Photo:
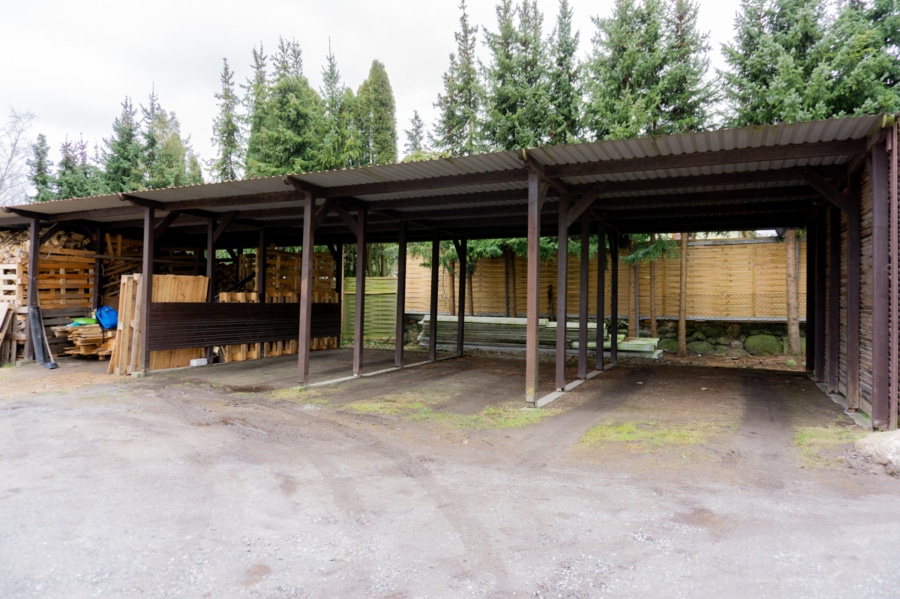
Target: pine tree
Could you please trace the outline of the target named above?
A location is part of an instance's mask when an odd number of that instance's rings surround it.
[[[322,143],[317,164],[317,169],[333,169],[349,167],[357,164],[360,152],[359,141],[354,128],[352,113],[355,98],[351,90],[344,86],[337,64],[337,61],[329,46],[329,52],[326,58],[326,66],[322,69],[323,86],[321,92],[323,107],[323,122]]]
[[[549,75],[550,102],[551,109],[547,116],[550,122],[548,142],[552,144],[576,142],[581,137],[581,96],[579,66],[576,56],[580,34],[572,31],[573,12],[567,0],[560,0],[556,26],[551,39],[551,65]]]
[[[242,171],[243,135],[239,115],[237,111],[239,101],[235,91],[233,76],[226,57],[223,61],[223,68],[220,78],[222,89],[215,96],[219,103],[219,113],[213,123],[213,137],[211,141],[217,147],[218,155],[211,165],[212,176],[215,181],[231,181],[240,178]]]
[[[32,145],[32,159],[27,161],[29,169],[29,179],[36,192],[34,196],[31,196],[31,201],[40,202],[51,200],[57,198],[54,189],[56,184],[49,160],[49,147],[45,134],[39,134],[36,143]]]
[[[470,155],[483,150],[481,138],[482,134],[481,109],[484,93],[477,66],[476,50],[478,27],[470,25],[465,0],[458,5],[462,13],[460,20],[460,30],[454,34],[457,45],[457,52],[450,55],[450,66],[443,76],[444,91],[439,94],[435,106],[440,111],[431,138],[434,148],[453,156]]]
[[[122,113],[113,121],[113,133],[110,138],[104,139],[103,164],[106,184],[109,190],[114,193],[134,191],[144,186],[141,162],[142,152],[139,136],[139,128],[136,119],[136,111],[133,107],[130,98],[126,97],[122,104]]]
[[[397,146],[395,104],[392,89],[384,66],[379,60],[374,60],[367,79],[361,84],[357,94],[357,125],[360,131],[361,157],[361,164],[387,164],[397,162]]]

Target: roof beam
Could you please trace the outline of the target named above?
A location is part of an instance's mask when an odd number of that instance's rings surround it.
[[[283,181],[286,185],[293,186],[298,192],[311,194],[314,199],[328,197],[333,197],[323,195],[324,189],[320,187],[302,180],[297,175],[291,174],[283,176]]]
[[[161,202],[144,198],[142,198],[126,193],[118,193],[120,201],[126,201],[135,206],[143,208],[152,208],[156,210],[166,210],[165,204]]]
[[[170,212],[166,216],[160,223],[155,226],[154,231],[154,239],[158,240],[168,229],[181,215],[180,213]]]
[[[215,243],[227,229],[231,225],[238,213],[236,210],[231,212],[227,213],[223,216],[222,221],[218,225],[215,230],[212,237],[212,242]]]
[[[53,221],[52,215],[47,215],[25,209],[12,207],[2,207],[4,212],[15,214],[21,217],[41,221]]]
[[[570,228],[591,206],[604,189],[610,184],[606,182],[599,182],[594,184],[585,192],[577,203],[568,210],[566,228]]]
[[[837,207],[845,214],[849,214],[849,197],[843,193],[814,169],[810,167],[803,167],[800,170],[808,184],[826,199]]]

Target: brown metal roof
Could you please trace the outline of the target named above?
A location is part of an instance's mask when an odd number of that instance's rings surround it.
[[[567,188],[575,197],[597,183],[604,186],[592,209],[594,217],[603,218],[623,232],[648,232],[766,228],[778,226],[802,227],[822,196],[810,186],[806,168],[838,187],[846,176],[847,164],[865,153],[868,139],[892,117],[879,115],[601,142],[562,145],[453,158],[292,175],[292,179],[321,198],[334,198],[348,203],[349,211],[361,200],[369,206],[372,241],[394,239],[399,219],[411,220],[410,238],[431,238],[434,227],[449,235],[472,238],[525,235],[528,170],[523,157],[542,165],[545,175],[559,183],[548,195],[543,222],[546,234],[555,234],[557,188]],[[238,212],[228,232],[238,243],[242,234],[266,226],[286,238],[299,240],[303,202],[291,183],[281,176],[132,192],[133,202],[154,201],[162,218],[169,212],[184,212],[172,229],[187,234],[217,214]],[[23,226],[33,217],[125,228],[137,225],[143,209],[115,194],[16,206],[20,213],[0,211],[0,227]],[[327,218],[317,234],[324,240],[349,240],[349,232],[337,215]]]

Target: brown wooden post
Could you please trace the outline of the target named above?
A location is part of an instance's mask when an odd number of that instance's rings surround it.
[[[579,299],[578,366],[577,377],[583,381],[587,375],[588,316],[589,286],[589,257],[590,223],[588,216],[583,216],[581,220],[581,233],[580,240],[581,244],[580,263]]]
[[[264,228],[260,228],[259,233],[257,250],[256,255],[256,286],[259,303],[266,303],[267,258],[266,253],[266,232]]]
[[[618,345],[618,273],[619,269],[618,254],[618,235],[611,231],[609,238],[610,238],[611,261],[611,313],[610,338],[611,342],[610,353],[610,362],[617,365]]]
[[[298,383],[305,388],[309,382],[309,370],[311,342],[312,310],[313,271],[314,257],[315,215],[315,200],[309,192],[300,192],[304,198],[303,225],[301,248],[299,313],[298,364]]]
[[[153,282],[153,259],[155,247],[154,222],[155,210],[151,207],[144,208],[142,268],[142,280],[143,278],[141,305],[140,348],[141,346],[140,369],[145,376],[150,370],[150,351],[148,345],[148,332],[150,304],[152,300]]]
[[[434,361],[436,359],[437,332],[439,279],[440,257],[440,238],[438,230],[435,228],[432,245],[431,271],[430,306],[429,337],[429,360]]]
[[[39,302],[38,287],[38,278],[40,247],[40,220],[31,218],[29,230],[28,286],[26,299],[29,312],[26,316],[30,319],[30,309],[37,306]],[[30,320],[26,322],[25,357],[28,360],[35,360],[34,342],[31,332]]]
[[[596,360],[595,369],[599,371],[604,371],[604,334],[603,332],[605,320],[605,294],[606,286],[605,282],[606,264],[606,228],[605,223],[599,221],[597,238],[598,242],[597,271],[597,321],[596,344]]]
[[[540,282],[539,278],[540,268],[540,214],[542,205],[540,174],[529,170],[528,191],[527,242],[528,246],[527,265],[526,336],[526,375],[525,398],[527,403],[532,406],[536,405],[539,379],[539,337],[538,333],[540,313]]]
[[[900,204],[898,204],[898,188],[900,173],[900,146],[900,126],[896,122],[890,131],[890,169],[889,200],[890,204],[889,215],[890,230],[889,249],[891,258],[890,263],[890,330],[889,341],[891,358],[890,363],[891,367],[889,389],[890,406],[889,429],[894,431],[898,428],[900,393],[900,359],[898,352],[900,348],[900,264],[900,229]]]
[[[816,312],[815,319],[815,355],[814,360],[815,380],[820,382],[825,380],[826,320],[826,228],[825,217],[826,211],[823,210],[817,220],[816,228],[815,277],[815,308]]]
[[[848,214],[847,282],[847,402],[849,410],[854,411],[860,407],[860,370],[861,302],[861,200],[862,189],[860,178],[855,175],[850,178],[851,196]]]
[[[841,262],[841,210],[833,205],[829,211],[830,224],[828,238],[829,245],[828,308],[828,388],[830,392],[839,392],[840,363],[840,330]]]
[[[873,294],[872,399],[872,428],[884,430],[889,428],[890,420],[889,374],[890,368],[890,328],[889,279],[890,265],[889,226],[890,210],[888,157],[885,144],[878,144],[871,149],[870,175],[873,198],[872,250],[873,260]]]
[[[805,363],[806,371],[813,376],[815,372],[816,332],[816,317],[817,313],[816,300],[816,251],[818,247],[817,239],[818,229],[818,219],[813,219],[809,224],[807,231],[807,247],[806,256],[807,264],[806,287],[806,328]]]
[[[206,276],[208,280],[207,303],[213,303],[216,294],[215,275],[216,256],[215,255],[215,237],[216,221],[214,217],[207,220],[207,239],[206,254],[207,258],[206,267]],[[209,345],[206,349],[206,359],[211,362],[213,357],[213,347]]]
[[[407,222],[403,220],[399,223],[398,248],[398,266],[397,299],[395,343],[395,366],[399,368],[403,366],[403,361],[405,337],[405,310],[407,267]]]
[[[366,252],[367,242],[367,215],[366,208],[362,207],[358,212],[357,233],[357,243],[356,304],[353,359],[353,376],[360,376],[362,371],[364,342],[364,323],[366,268],[367,262]]]
[[[569,197],[565,194],[560,194],[558,204],[558,229],[557,282],[557,319],[555,379],[557,391],[562,391],[566,385],[566,337],[567,309],[568,241],[568,233],[567,226]]]
[[[467,267],[467,240],[463,239],[458,242],[455,241],[459,263],[459,269],[460,281],[459,283],[457,313],[457,356],[462,356],[464,353],[464,342],[466,299]]]

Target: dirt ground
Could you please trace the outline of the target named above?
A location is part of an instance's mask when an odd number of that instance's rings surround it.
[[[900,510],[896,509],[900,482],[853,454],[851,442],[864,433],[801,372],[675,364],[621,364],[541,410],[522,410],[524,367],[521,360],[481,354],[303,391],[291,388],[296,362],[282,359],[169,372],[140,379],[107,377],[104,364],[63,359],[58,371],[32,366],[0,369],[0,597],[446,597],[894,597],[900,585]],[[337,352],[314,359],[314,375],[325,379],[348,355]],[[367,364],[390,363],[390,353],[368,352]],[[552,386],[552,364],[542,365],[542,385]]]

